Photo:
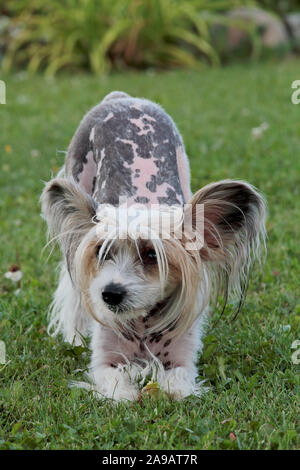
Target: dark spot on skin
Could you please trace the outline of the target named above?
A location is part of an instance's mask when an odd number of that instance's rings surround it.
[[[167,370],[171,368],[170,365],[171,367],[171,363],[172,362],[168,361],[167,362],[163,364],[165,369]]]
[[[121,332],[123,336],[126,340],[131,341],[133,342],[134,340],[133,336],[130,334],[123,331],[121,331]]]
[[[165,342],[164,347],[165,347],[169,346],[172,340],[173,339],[169,339]]]
[[[151,175],[151,181],[146,183],[146,186],[149,190],[150,191],[154,193],[155,192],[156,192],[157,183],[156,178],[156,176],[155,175]]]
[[[169,352],[165,352],[164,355],[164,357],[168,356]]]
[[[140,349],[143,353],[145,351],[145,347],[143,343],[144,342],[140,342]]]
[[[155,342],[157,343],[162,339],[163,335],[161,334],[160,334],[155,338]]]
[[[94,192],[96,184],[96,179],[97,181],[96,177],[93,178],[92,191],[92,195]]]
[[[169,298],[168,298],[162,302],[158,302],[150,311],[148,314],[149,317],[151,317],[158,313],[160,313],[162,310],[166,305],[169,300]]]
[[[173,322],[169,325],[168,325],[167,329],[170,331],[176,330],[175,329],[177,325],[177,322]]]
[[[180,201],[177,199],[176,192],[170,188],[167,188],[166,193],[167,193],[167,197],[160,197],[160,196],[157,198],[159,203],[161,204],[172,205],[180,205]]]
[[[84,169],[84,165],[88,162],[86,156],[91,149],[92,151],[91,143],[88,138],[88,140],[86,141],[81,142],[80,148],[81,158],[77,158],[73,156],[74,160],[73,163],[73,167],[72,171],[75,181],[79,182],[80,180],[78,175],[81,174]],[[90,128],[89,133],[91,130]]]
[[[156,333],[152,333],[151,336],[150,342],[152,343],[155,339],[156,342],[160,341],[160,340],[162,337],[163,336],[162,333],[158,332],[154,332]]]
[[[114,368],[118,367],[114,364],[112,363],[111,362],[110,367]]]
[[[160,356],[161,353],[159,351],[156,356],[158,356],[156,357]]]
[[[149,203],[149,199],[146,197],[138,196],[134,199],[136,203],[146,204]]]

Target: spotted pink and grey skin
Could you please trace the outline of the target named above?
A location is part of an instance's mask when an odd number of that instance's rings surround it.
[[[133,325],[136,335],[131,332],[124,332],[119,336],[111,329],[99,326],[97,334],[98,334],[97,343],[101,345],[102,350],[101,359],[106,366],[116,367],[119,364],[125,364],[125,358],[130,361],[142,365],[143,361],[151,359],[148,351],[160,360],[166,370],[176,367],[188,367],[191,355],[195,354],[194,342],[192,336],[199,333],[197,327],[194,332],[189,331],[179,338],[173,338],[169,337],[168,333],[162,334],[157,333],[153,334],[147,334],[147,329],[152,326],[156,316],[151,314],[146,317],[137,319]]]
[[[71,142],[66,159],[66,176],[72,175],[82,188],[91,195],[97,204],[107,203],[118,206],[120,196],[126,197],[129,204],[137,203],[150,204],[182,205],[191,197],[189,164],[181,137],[173,121],[161,107],[148,100],[133,98],[122,92],[112,92],[97,106],[92,109],[83,119]],[[125,333],[120,337],[114,331],[99,325],[95,344],[102,349],[102,357],[106,365],[114,367],[119,363],[124,363],[124,355],[130,361],[138,361],[142,359],[149,359],[148,349],[161,360],[166,370],[172,367],[183,365],[188,356],[186,352],[191,345],[191,331],[178,340],[169,338],[167,334],[148,335],[146,330],[153,325],[160,310],[155,310],[146,317],[137,319],[134,327],[137,334]]]
[[[183,205],[190,196],[189,175],[189,167],[182,139],[174,123],[161,107],[147,100],[131,97],[123,92],[112,92],[97,106],[90,111],[83,119],[71,142],[68,152],[66,169],[67,175],[72,174],[75,179],[94,199],[98,203],[107,203],[118,206],[120,196],[127,199],[128,204],[140,203],[148,205],[152,204]]]

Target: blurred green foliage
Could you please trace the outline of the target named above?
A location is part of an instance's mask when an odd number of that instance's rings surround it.
[[[300,52],[300,41],[298,35],[295,36],[295,34],[291,26],[289,21],[287,21],[287,17],[289,13],[300,13],[300,0],[281,0],[277,1],[271,0],[259,0],[258,3],[261,7],[274,12],[282,21],[289,35],[292,48],[293,52]]]
[[[281,16],[287,14],[292,11],[299,11],[300,9],[300,0],[258,0],[257,3],[262,7],[266,9],[275,11],[275,12]]]
[[[216,22],[227,24],[229,20],[224,13],[230,9],[242,5],[252,5],[254,1],[226,0],[85,0],[53,0],[49,3],[42,0],[13,0],[5,6],[0,6],[0,61],[2,52],[1,70],[6,72],[14,67],[24,67],[30,72],[45,70],[46,74],[53,75],[60,69],[83,69],[98,73],[105,72],[112,68],[120,68],[125,66],[143,68],[155,66],[160,68],[181,66],[194,67],[204,62],[214,65],[219,63],[219,56],[211,41],[210,26]]]

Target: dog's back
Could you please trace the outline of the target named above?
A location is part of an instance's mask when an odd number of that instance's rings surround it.
[[[112,92],[104,98],[102,102],[91,110],[83,119],[72,140],[68,151],[66,163],[66,177],[73,177],[86,192],[90,194],[97,203],[107,203],[119,206],[120,197],[126,198],[127,204],[140,203],[148,205],[153,204],[182,205],[190,198],[190,179],[189,166],[184,147],[181,137],[172,119],[164,112],[162,108],[148,100],[133,98],[122,92]]]

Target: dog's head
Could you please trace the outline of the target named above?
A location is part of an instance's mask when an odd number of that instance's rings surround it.
[[[98,207],[90,196],[84,193],[77,184],[68,180],[56,178],[47,184],[42,195],[42,210],[48,225],[50,235],[58,240],[65,258],[72,281],[81,294],[83,306],[100,322],[113,327],[130,324],[131,320],[154,313],[158,313],[155,328],[160,331],[168,328],[178,333],[186,331],[192,324],[196,317],[207,305],[212,295],[218,296],[225,285],[225,297],[230,291],[243,296],[243,286],[247,279],[250,263],[258,254],[260,245],[264,238],[265,205],[263,199],[253,187],[244,182],[227,180],[209,185],[198,191],[184,208],[126,208]]]

